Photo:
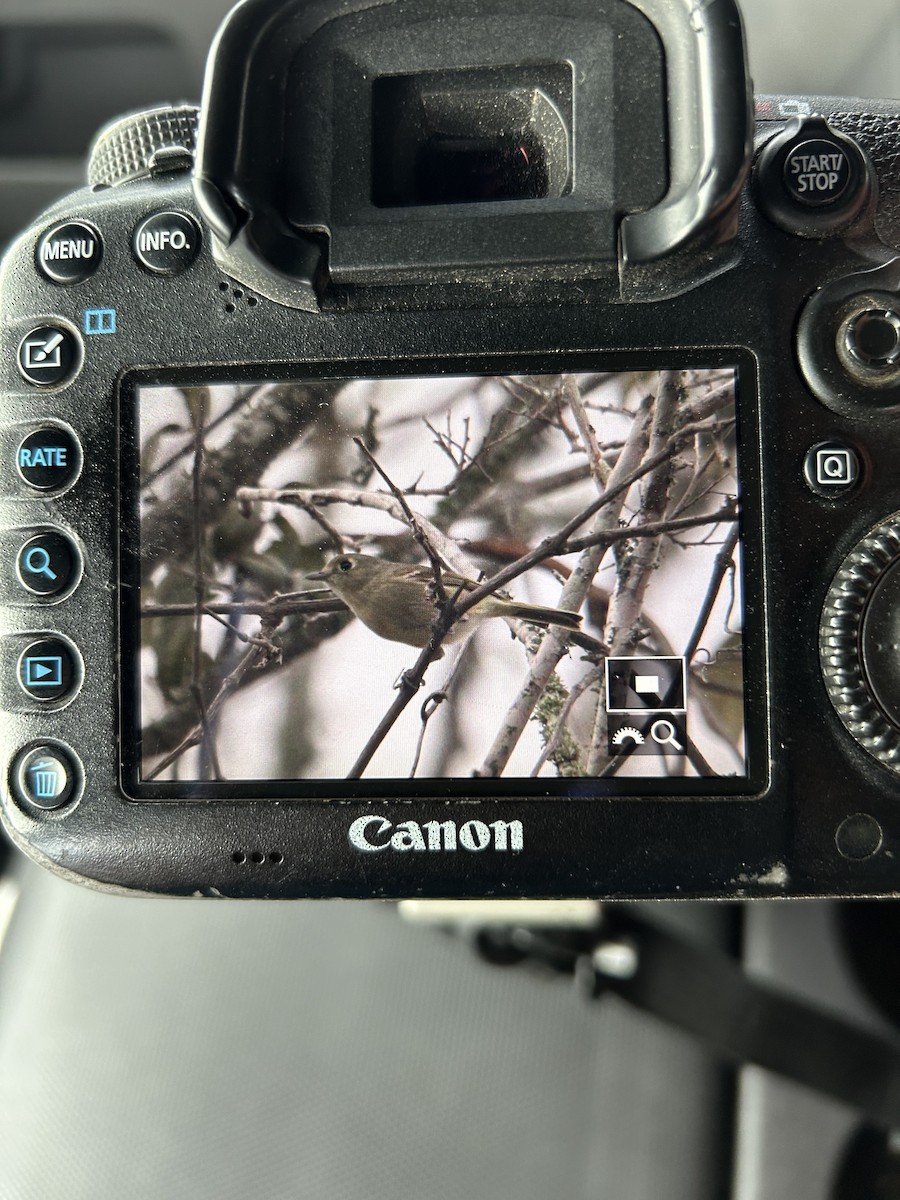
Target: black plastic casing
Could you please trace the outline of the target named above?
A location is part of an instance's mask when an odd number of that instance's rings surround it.
[[[890,261],[900,253],[900,189],[896,153],[900,106],[824,99],[763,98],[756,130],[758,145],[780,132],[800,103],[863,145],[874,176],[871,198],[850,229],[820,240],[788,234],[761,215],[750,167],[745,80],[738,70],[729,127],[710,132],[704,185],[677,194],[683,165],[669,157],[662,188],[648,201],[658,218],[623,232],[594,262],[531,258],[516,265],[433,262],[419,269],[391,253],[383,264],[329,257],[329,228],[295,237],[284,217],[284,184],[253,172],[261,154],[249,123],[249,65],[226,98],[226,72],[235,69],[240,44],[267,55],[266,29],[288,58],[270,63],[269,79],[292,57],[279,25],[285,5],[258,2],[237,9],[212,61],[196,185],[177,173],[67,197],[13,244],[0,273],[0,451],[6,464],[0,488],[5,564],[0,585],[0,751],[3,823],[12,839],[38,862],[95,886],[172,894],[273,897],[531,896],[690,897],[889,895],[900,892],[900,781],[856,744],[831,709],[821,676],[817,634],[825,593],[843,558],[867,531],[900,507],[900,425],[883,402],[840,412],[815,398],[800,371],[796,340],[799,314],[817,289]],[[752,764],[746,794],[619,797],[585,779],[577,798],[438,798],[341,800],[135,801],[121,787],[122,688],[128,631],[120,627],[121,589],[131,576],[120,555],[134,535],[120,464],[129,460],[119,412],[134,383],[555,369],[729,365],[739,368],[747,633],[746,687]],[[522,821],[521,851],[361,853],[347,840],[350,823],[364,814],[400,821]],[[67,530],[84,551],[84,578],[64,603],[38,606],[15,588],[10,532],[46,526]],[[22,635],[48,631],[71,638],[84,659],[84,684],[69,704],[50,712],[27,700],[14,679]],[[23,432],[48,421],[73,428],[85,451],[81,477],[64,495],[44,498],[25,489],[12,467]],[[24,748],[48,741],[68,746],[85,766],[78,798],[57,811],[41,812],[15,801],[9,766]],[[132,232],[147,215],[164,209],[193,215],[204,231],[202,251],[187,270],[169,277],[150,274],[134,260]],[[90,222],[104,239],[103,263],[88,281],[64,288],[42,278],[34,263],[41,233],[66,218]],[[37,389],[22,382],[16,350],[27,331],[44,322],[68,327],[85,345],[76,377],[57,389]],[[846,500],[822,499],[804,485],[803,462],[809,447],[834,439],[855,446],[864,466],[862,483]],[[734,6],[719,0],[725,40],[699,40],[742,69],[743,54]],[[115,335],[81,339],[85,309],[116,309]],[[871,847],[845,836],[859,813],[880,833]],[[448,238],[432,229],[420,244],[447,257]],[[227,129],[237,119],[236,154],[227,155]],[[667,34],[664,57],[678,53]],[[716,107],[705,94],[697,112]]]

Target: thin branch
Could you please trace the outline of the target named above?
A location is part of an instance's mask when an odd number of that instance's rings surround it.
[[[333,546],[337,553],[341,553],[347,541],[339,530],[328,521],[318,510],[314,505],[302,505],[300,506],[325,534],[329,543]]]
[[[428,667],[435,659],[443,639],[453,622],[447,622],[445,615],[439,614],[437,628],[433,631],[429,642],[421,651],[412,669],[401,674],[396,697],[370,736],[347,776],[348,780],[360,778],[379,747],[401,714],[420,687]]]
[[[256,615],[270,619],[279,619],[294,613],[315,614],[347,611],[347,605],[327,589],[321,588],[289,593],[276,593],[270,600],[260,601],[245,600],[232,602],[205,603],[202,610],[213,617],[233,615]],[[177,617],[194,615],[194,605],[186,603],[148,604],[141,609],[140,616],[145,619],[166,616]]]
[[[532,661],[528,675],[518,695],[511,705],[487,755],[476,774],[491,777],[502,774],[541,696],[545,690],[565,650],[566,642],[552,627],[547,633]],[[616,526],[646,446],[646,418],[644,414],[633,420],[626,445],[611,473],[605,492],[591,507],[596,513],[593,531],[597,533]],[[560,606],[578,610],[590,592],[597,571],[606,552],[606,547],[593,546],[583,552],[560,596]],[[582,513],[554,538],[544,539],[550,544],[537,560],[559,551],[571,532],[585,522]],[[519,564],[533,556],[530,552],[519,559]],[[515,573],[516,562],[506,569]],[[502,570],[494,578],[504,575]]]
[[[739,527],[736,523],[715,557],[711,577],[695,626],[684,650],[685,661],[690,665],[696,653],[710,617],[726,574],[733,569],[733,557],[740,535]]]
[[[364,444],[360,438],[354,436],[355,443],[387,485],[400,506],[407,523],[416,541],[425,553],[432,567],[435,597],[439,608],[443,610],[448,606],[449,602],[442,576],[443,565],[439,554],[432,545],[423,523],[410,507],[402,491],[392,480]]]
[[[384,512],[399,523],[408,526],[408,519],[402,507],[394,496],[385,493],[351,488],[308,488],[304,487],[276,488],[242,487],[237,491],[237,499],[244,504],[267,502],[303,508],[308,504],[324,507],[335,504],[344,504]],[[416,520],[441,558],[457,573],[470,577],[478,573],[477,569],[454,540],[446,535],[432,522],[417,514]]]
[[[227,696],[237,689],[248,672],[270,655],[278,653],[276,645],[270,642],[266,645],[261,642],[249,649],[234,669],[223,681],[216,695],[206,710],[208,720],[212,720],[221,708]],[[197,724],[172,751],[168,754],[144,777],[148,782],[156,778],[189,749],[197,745],[203,736],[203,724]],[[268,630],[267,636],[275,631]]]
[[[604,639],[612,656],[632,653],[643,637],[641,618],[644,599],[650,577],[660,559],[661,535],[638,540],[618,558],[616,585],[610,598]],[[671,444],[678,413],[679,377],[675,372],[663,371],[660,375],[653,411],[647,454],[648,460],[657,459]],[[646,492],[641,505],[640,525],[651,524],[664,520],[674,476],[673,455],[661,459],[648,475]],[[597,775],[608,756],[608,716],[605,705],[601,703],[597,706],[587,765],[587,775]]]
[[[693,517],[656,521],[634,526],[627,526],[569,540],[558,553],[565,554],[578,552],[593,546],[601,546],[608,547],[618,542],[638,541],[642,539],[655,539],[688,529],[733,522],[738,516],[737,502],[732,502],[711,513]]]
[[[148,473],[141,483],[141,491],[145,490],[191,452],[193,439],[188,439],[180,449],[176,451],[165,461],[152,471]],[[206,432],[210,433],[227,420],[237,411],[255,399],[257,392],[263,389],[259,388],[240,396],[220,414],[206,426]],[[270,385],[266,384],[263,388]]]
[[[583,694],[598,682],[600,678],[600,673],[595,670],[588,672],[574,684],[560,713],[552,734],[545,746],[531,772],[531,777],[537,777],[545,763],[555,755],[558,749],[574,706]]]
[[[589,421],[576,376],[569,374],[564,377],[562,387],[564,397],[571,410],[588,459],[588,467],[600,493],[602,495],[609,481],[610,467],[605,461],[594,430]]]
[[[204,565],[204,543],[201,517],[205,436],[204,408],[202,399],[198,399],[192,410],[195,428],[194,437],[194,458],[192,470],[192,494],[194,514],[194,583],[195,605],[193,634],[192,671],[190,690],[197,707],[201,732],[201,761],[204,753],[208,756],[213,775],[216,780],[222,779],[215,738],[215,728],[206,707],[203,690],[202,667],[202,640],[203,610],[206,588]]]
[[[458,606],[460,615],[546,558],[562,552],[570,536],[593,516],[620,500],[618,511],[632,485],[651,473],[654,469],[671,458],[696,431],[696,427],[690,423],[673,434],[668,445],[656,455],[649,457],[637,467],[624,473],[618,482],[614,484],[612,474],[606,491],[567,522],[555,533],[547,536],[525,555],[497,572],[464,597]],[[620,463],[629,461],[623,452]]]

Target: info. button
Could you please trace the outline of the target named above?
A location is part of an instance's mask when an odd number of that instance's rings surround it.
[[[132,249],[137,260],[147,269],[155,274],[174,275],[184,270],[192,264],[199,251],[202,238],[200,227],[191,216],[177,211],[160,211],[146,218],[138,225],[133,234]]]

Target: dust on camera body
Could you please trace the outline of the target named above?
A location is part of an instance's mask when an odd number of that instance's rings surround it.
[[[890,894],[900,889],[900,672],[896,666],[900,607],[900,201],[898,105],[750,95],[739,14],[733,2],[457,0],[318,5],[248,0],[229,16],[212,51],[203,104],[137,114],[102,131],[91,158],[90,186],[64,199],[12,245],[2,266],[0,676],[3,823],[14,842],[55,871],[108,888],[228,896],[734,896]]]

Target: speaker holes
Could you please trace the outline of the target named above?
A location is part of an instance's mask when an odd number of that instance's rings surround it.
[[[255,308],[258,304],[259,300],[257,296],[249,293],[243,288],[233,286],[225,281],[219,281],[218,290],[223,301],[224,312],[229,315],[233,314],[241,307]]]
[[[231,855],[232,861],[238,865],[247,865],[260,866],[264,864],[277,865],[283,864],[285,860],[284,853],[276,849],[267,853],[260,850],[246,851],[237,848]]]

